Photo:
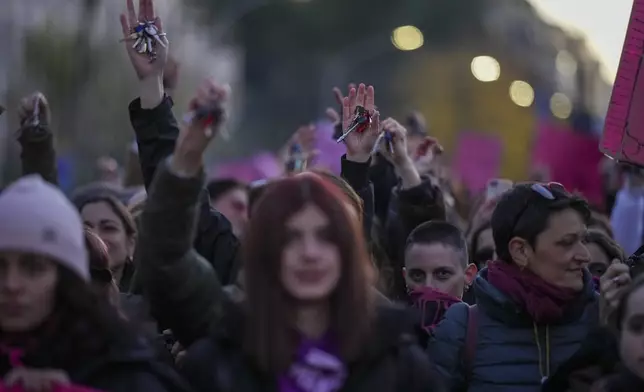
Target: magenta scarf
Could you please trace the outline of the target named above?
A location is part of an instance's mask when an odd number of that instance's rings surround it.
[[[580,294],[572,289],[565,289],[557,287],[547,282],[527,269],[520,269],[517,265],[499,261],[489,262],[487,269],[487,281],[515,302],[527,313],[531,316],[534,322],[541,324],[547,324],[559,321],[562,317],[567,306]]]
[[[414,290],[409,293],[409,298],[411,302],[411,306],[417,309],[421,312],[421,325],[422,329],[429,333],[440,321],[449,307],[455,303],[461,302],[461,300],[448,294],[435,290],[429,287],[424,287],[419,289]]]
[[[4,344],[0,344],[0,355],[5,355],[9,358],[9,363],[12,368],[23,367],[22,358],[24,354],[24,349],[21,348],[11,347]],[[59,385],[53,384],[51,390],[53,392],[101,392],[97,390],[77,385]],[[17,384],[10,387],[4,385],[2,380],[0,380],[0,392],[24,392],[25,390],[22,384]]]

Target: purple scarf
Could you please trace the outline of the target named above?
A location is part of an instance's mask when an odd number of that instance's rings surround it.
[[[461,302],[461,300],[448,294],[438,291],[428,287],[424,287],[419,289],[414,290],[409,293],[409,298],[411,302],[411,306],[418,309],[421,313],[421,328],[429,333],[442,319],[448,308],[455,303]]]
[[[562,318],[566,307],[577,297],[579,293],[570,289],[559,288],[547,282],[527,269],[521,270],[517,265],[499,261],[489,262],[487,269],[487,279],[489,283],[505,294],[531,316],[534,322],[541,324],[547,324],[558,321]]]
[[[335,392],[341,389],[347,376],[347,371],[343,363],[335,354],[337,352],[331,340],[328,336],[318,341],[303,339],[298,350],[296,360],[292,364],[288,371],[279,378],[279,392]]]

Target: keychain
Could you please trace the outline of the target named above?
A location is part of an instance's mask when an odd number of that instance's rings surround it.
[[[34,99],[32,115],[30,119],[29,124],[31,127],[38,127],[40,124],[39,112],[40,108],[40,99],[36,96]]]
[[[123,41],[134,41],[132,48],[136,50],[140,54],[145,54],[149,56],[151,62],[155,60],[157,55],[157,44],[165,48],[166,46],[161,37],[165,36],[165,33],[159,33],[158,29],[155,25],[153,21],[147,21],[145,22],[139,22],[137,26],[133,28],[133,32],[125,39],[120,40]]]
[[[416,155],[415,159],[417,160],[424,156],[428,153],[430,148],[434,148],[434,154],[439,155],[443,153],[443,149],[441,145],[437,143],[435,139],[427,138],[419,146],[416,151]]]
[[[210,126],[214,123],[221,123],[224,112],[223,108],[220,105],[216,104],[211,106],[205,107],[198,107],[194,110],[184,115],[183,120],[186,124],[190,124],[196,121],[202,121],[206,124],[205,133],[208,138],[212,137],[212,130]],[[226,140],[228,137],[228,133],[219,131],[224,137]]]
[[[34,135],[40,135],[46,132],[44,128],[45,127],[41,127],[40,113],[40,108],[41,100],[39,95],[33,97],[33,103],[32,110],[29,117],[23,119],[19,128],[15,135],[18,139],[22,138],[23,133],[28,130]]]
[[[192,111],[186,114],[183,119],[185,123],[191,123],[194,121],[205,121],[207,126],[220,121],[223,114],[223,108],[218,105],[207,107],[199,107]]]
[[[357,106],[354,113],[354,118],[349,127],[336,141],[338,143],[342,142],[351,132],[356,131],[359,133],[361,133],[368,129],[372,122],[372,117],[370,113],[362,106]]]

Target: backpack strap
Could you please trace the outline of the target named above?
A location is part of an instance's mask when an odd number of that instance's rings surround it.
[[[477,305],[473,305],[468,307],[467,311],[468,315],[463,351],[463,363],[465,371],[465,377],[467,384],[471,381],[473,374],[473,369],[478,340],[478,321],[479,313]]]

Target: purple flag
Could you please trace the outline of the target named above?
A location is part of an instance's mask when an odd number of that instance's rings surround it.
[[[341,168],[341,156],[347,152],[343,143],[338,144],[333,137],[334,128],[332,124],[327,121],[321,121],[316,124],[316,129],[318,133],[316,148],[320,153],[316,161],[312,166],[325,168],[338,175],[340,174]]]

